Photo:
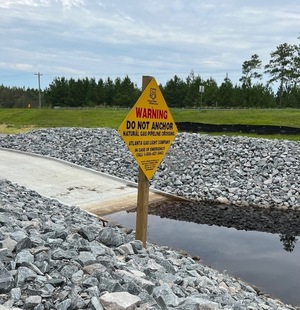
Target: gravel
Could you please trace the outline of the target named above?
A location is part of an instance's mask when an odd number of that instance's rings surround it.
[[[189,310],[206,309],[210,310],[217,309],[237,310],[252,309],[297,309],[265,294],[243,281],[205,266],[185,253],[148,243],[147,249],[142,247],[142,243],[136,239],[133,231],[111,223],[106,224],[97,218],[73,206],[65,206],[54,200],[46,199],[35,192],[11,183],[6,180],[0,180],[0,303],[0,309],[33,309],[37,310],[50,309],[145,309],[176,309]]]
[[[73,206],[65,206],[54,200],[44,198],[37,193],[4,180],[0,181],[0,310],[12,307],[22,309],[219,309],[281,309],[297,309],[265,294],[243,281],[205,266],[185,253],[149,243],[144,250],[140,241],[135,240],[134,232],[113,223],[103,223],[98,218],[84,212]],[[151,186],[205,203],[222,204],[294,210],[299,209],[299,143],[237,137],[211,137],[204,135],[181,133],[176,139],[152,181]],[[116,131],[109,129],[58,128],[34,131],[27,134],[0,137],[0,146],[60,158],[80,165],[135,181],[137,174],[137,165]]]
[[[296,142],[277,140],[258,139],[243,137],[229,137],[225,136],[213,137],[206,135],[183,133],[179,133],[173,143],[151,182],[151,186],[158,189],[204,203],[215,204],[228,204],[236,206],[249,206],[268,207],[284,209],[300,209],[300,143]],[[34,131],[26,134],[12,135],[0,138],[0,146],[54,157],[133,181],[137,181],[138,169],[137,164],[116,130],[108,129],[60,128]]]

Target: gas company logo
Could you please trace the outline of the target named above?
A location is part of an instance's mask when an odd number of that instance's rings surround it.
[[[156,101],[156,88],[150,88],[150,91],[149,96],[151,99],[152,103],[155,103]]]

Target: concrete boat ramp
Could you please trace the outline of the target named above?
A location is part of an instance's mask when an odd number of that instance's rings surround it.
[[[101,216],[119,211],[132,209],[136,207],[137,203],[137,184],[133,182],[128,181],[73,164],[65,161],[45,156],[0,148],[0,179],[5,179],[35,191],[43,196],[57,200],[67,205],[74,205],[94,214]],[[178,200],[181,198],[156,190],[150,190],[149,197],[149,204],[174,200]]]

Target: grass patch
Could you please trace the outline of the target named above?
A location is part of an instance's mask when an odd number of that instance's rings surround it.
[[[14,134],[23,133],[31,131],[31,130],[35,128],[31,126],[29,127],[17,127],[7,124],[9,125],[4,124],[0,124],[0,134]]]
[[[30,126],[43,128],[56,127],[108,127],[117,128],[128,110],[122,109],[88,109],[78,110],[56,109],[0,109],[0,124],[10,124],[13,126],[26,127]]]
[[[229,109],[203,110],[197,110],[175,109],[171,111],[175,121],[195,122],[211,124],[231,124],[254,125],[268,125],[285,126],[296,127],[300,128],[300,110],[292,109],[237,109],[233,110]]]

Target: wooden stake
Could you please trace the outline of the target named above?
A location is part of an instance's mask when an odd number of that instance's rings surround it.
[[[149,182],[147,178],[141,168],[139,166],[138,192],[137,201],[137,205],[136,228],[136,240],[141,240],[143,244],[144,248],[146,248],[147,234],[148,209],[149,197]],[[150,82],[152,78],[151,76],[143,76],[142,83],[142,91],[144,91],[147,86]]]
[[[137,200],[137,205],[136,226],[136,240],[141,240],[143,244],[144,248],[146,248],[147,234],[148,211],[149,193],[149,182],[141,168],[139,167],[138,193]]]

